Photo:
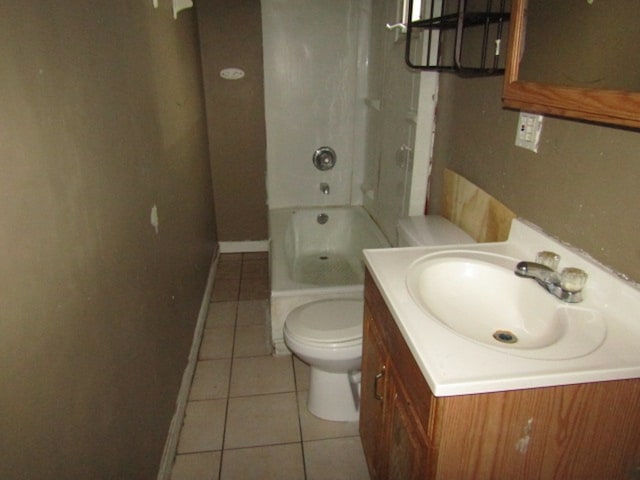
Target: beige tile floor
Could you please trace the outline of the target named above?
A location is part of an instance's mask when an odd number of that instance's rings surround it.
[[[250,254],[223,254],[218,264],[207,321],[172,472],[171,480],[230,480],[234,479],[351,480],[369,479],[356,423],[324,421],[311,415],[306,408],[309,367],[293,357],[272,357],[269,343],[268,314],[269,285],[267,256],[263,253]]]

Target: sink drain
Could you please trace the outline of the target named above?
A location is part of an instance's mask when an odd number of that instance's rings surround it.
[[[493,338],[502,343],[512,344],[518,342],[517,336],[513,332],[506,330],[498,330],[493,334]]]
[[[329,257],[325,255],[323,255],[318,258],[321,260],[327,260]]]

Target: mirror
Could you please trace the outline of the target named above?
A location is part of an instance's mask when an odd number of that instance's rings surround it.
[[[520,80],[584,88],[596,88],[606,90],[640,91],[640,57],[637,53],[640,42],[640,29],[637,24],[637,0],[565,0],[554,4],[553,8],[549,8],[548,2],[534,1],[528,3],[526,14],[526,43],[520,62]]]
[[[640,128],[640,58],[634,51],[640,39],[639,31],[633,22],[637,8],[634,0],[555,0],[552,8],[548,0],[513,0],[508,54],[503,95],[503,102],[506,107],[546,114]]]

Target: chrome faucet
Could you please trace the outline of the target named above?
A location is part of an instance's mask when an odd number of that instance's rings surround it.
[[[323,182],[321,183],[320,184],[320,188],[321,192],[325,195],[329,195],[330,191],[330,187],[328,183]]]
[[[560,274],[546,265],[536,262],[522,261],[517,264],[514,272],[517,276],[534,279],[544,288],[559,299],[568,303],[577,303],[582,301],[582,291],[588,275],[582,270],[575,268],[565,268]]]

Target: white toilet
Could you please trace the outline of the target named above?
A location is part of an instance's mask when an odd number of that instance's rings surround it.
[[[310,412],[316,416],[327,420],[340,421],[357,421],[359,413],[359,391],[362,342],[363,299],[328,299],[311,302],[298,307],[289,314],[284,325],[284,340],[289,349],[302,360],[310,365],[310,388],[307,405]],[[398,226],[399,246],[439,245],[473,243],[473,239],[455,225],[442,217],[434,216],[408,217],[400,220]]]
[[[359,400],[358,381],[354,376],[360,369],[362,350],[362,333],[363,299],[326,299],[305,304],[293,310],[287,317],[284,327],[284,340],[289,349],[302,360],[310,365],[310,388],[307,405],[310,412],[320,418],[337,421],[354,421],[358,419],[358,411],[357,404]]]
[[[398,242],[398,247],[415,246],[431,246],[475,243],[475,240],[460,228],[445,218],[438,215],[428,215],[426,216],[413,216],[400,219],[397,226]]]

